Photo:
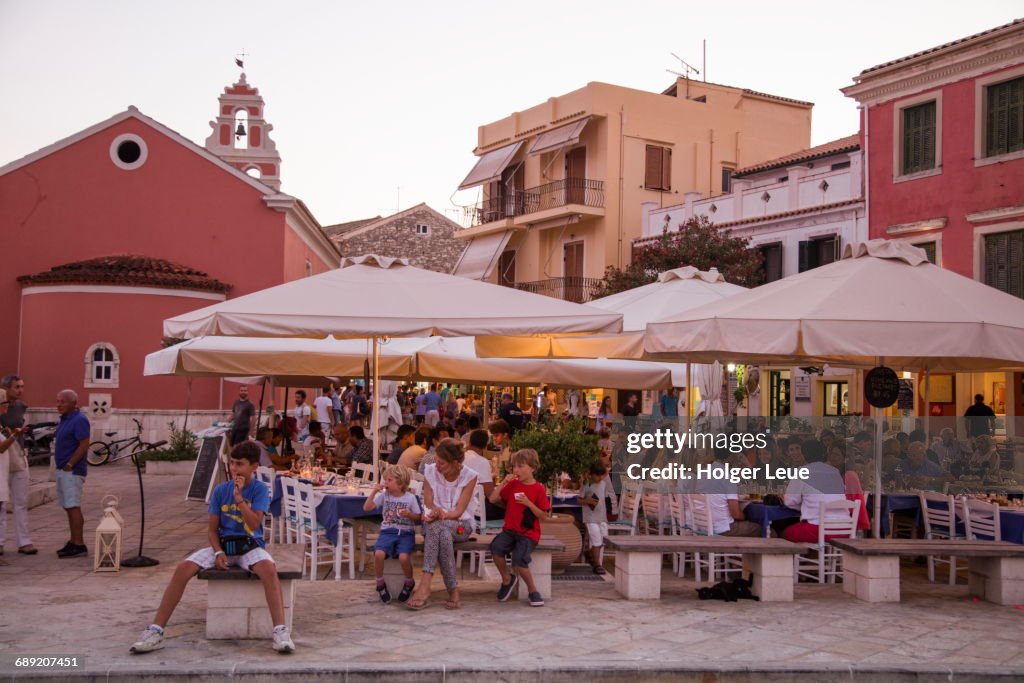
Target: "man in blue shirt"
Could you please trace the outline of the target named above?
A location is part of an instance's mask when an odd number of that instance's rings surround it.
[[[81,497],[87,470],[86,454],[90,440],[91,430],[89,420],[78,408],[78,397],[75,391],[66,388],[57,394],[57,408],[60,418],[55,437],[56,490],[59,504],[65,509],[68,518],[71,538],[56,554],[61,558],[73,557],[87,553],[83,535],[84,519],[81,509]]]
[[[945,482],[953,480],[953,476],[926,457],[926,445],[921,442],[914,442],[909,444],[907,457],[901,463],[902,474],[907,480],[910,487],[928,490],[940,490]]]
[[[442,404],[441,398],[437,391],[437,384],[431,384],[429,392],[425,396],[424,401],[426,410],[425,417],[425,423],[432,427],[436,426],[440,418],[440,408]]]

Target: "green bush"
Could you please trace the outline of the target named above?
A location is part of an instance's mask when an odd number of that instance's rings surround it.
[[[199,452],[195,445],[194,436],[189,430],[178,429],[174,422],[168,422],[168,429],[169,436],[167,447],[160,450],[150,451],[139,456],[140,461],[185,461],[197,459]]]
[[[537,480],[552,488],[557,484],[556,479],[560,472],[565,472],[576,482],[593,462],[600,457],[597,434],[584,434],[587,423],[586,418],[577,418],[566,422],[550,419],[527,427],[516,432],[511,441],[511,452],[524,448],[532,448],[538,452],[540,459],[540,469],[534,474]]]

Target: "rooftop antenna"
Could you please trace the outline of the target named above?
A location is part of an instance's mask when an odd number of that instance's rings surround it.
[[[685,99],[690,99],[689,92],[689,88],[690,74],[699,75],[701,72],[674,53],[670,53],[673,57],[679,61],[683,70],[682,74],[681,72],[670,69],[665,70],[683,78],[686,82],[686,90]]]

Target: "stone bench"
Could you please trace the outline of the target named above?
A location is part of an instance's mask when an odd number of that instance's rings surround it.
[[[211,639],[264,639],[270,637],[273,626],[262,583],[258,577],[250,572],[236,567],[225,570],[201,570],[198,575],[199,579],[208,581],[206,621],[206,638]],[[274,558],[282,590],[286,626],[291,629],[292,625],[296,583],[302,578],[302,546],[277,544],[267,550]]]
[[[557,539],[542,537],[532,554],[530,569],[538,591],[546,601],[552,598],[552,557],[554,552],[564,551],[564,544]],[[405,577],[398,559],[385,559],[384,574],[385,581],[391,596],[397,596],[404,584]],[[473,537],[466,541],[453,544],[456,554],[460,551],[468,552],[489,550],[491,538],[483,537],[483,541]],[[520,582],[517,589],[519,599],[524,602],[529,601],[525,583]],[[413,551],[423,551],[422,542],[417,542]]]
[[[606,541],[606,548],[615,551],[615,586],[617,591],[629,600],[659,599],[661,590],[662,558],[664,553],[697,553],[742,554],[744,575],[753,574],[752,592],[764,602],[793,601],[794,556],[804,552],[804,546],[779,539],[708,536],[614,536]]]
[[[882,539],[832,539],[831,544],[842,551],[843,591],[867,602],[900,602],[900,571],[899,558],[903,556],[942,555],[968,559],[968,586],[970,594],[1001,605],[1016,605],[1024,603],[1024,546],[1008,542],[923,539],[890,540]]]

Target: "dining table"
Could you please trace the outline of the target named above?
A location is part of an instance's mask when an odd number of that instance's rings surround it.
[[[378,507],[368,511],[364,510],[365,500],[372,490],[372,484],[352,481],[343,482],[330,486],[314,487],[317,523],[324,528],[325,536],[335,545],[338,540],[338,527],[342,520],[372,517],[381,515]],[[281,477],[275,477],[269,512],[275,517],[281,517],[282,497],[283,493]]]

